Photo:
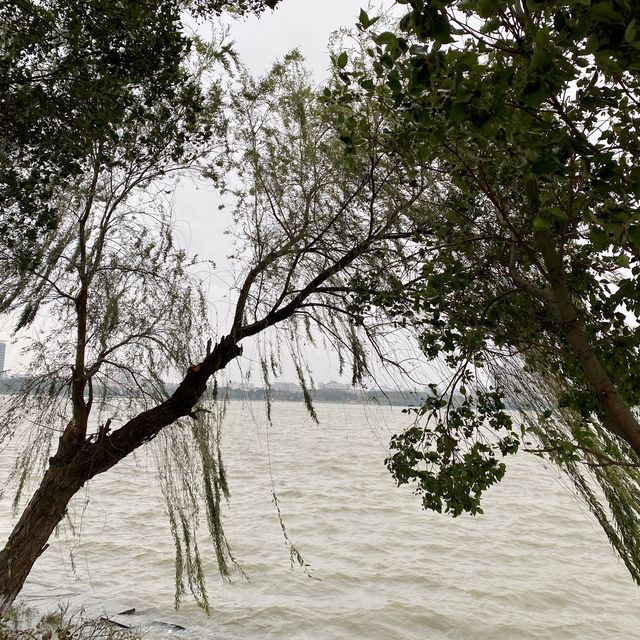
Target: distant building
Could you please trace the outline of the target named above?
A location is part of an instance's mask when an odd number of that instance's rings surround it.
[[[279,381],[274,381],[271,386],[274,391],[291,392],[300,392],[302,389],[300,385],[296,383]]]
[[[5,369],[5,364],[6,346],[6,342],[2,341],[0,341],[0,375],[4,375]]]
[[[255,385],[251,383],[247,382],[241,382],[229,381],[227,385],[229,389],[240,391],[251,391],[255,389]]]
[[[328,390],[342,390],[347,391],[352,389],[351,385],[345,383],[341,383],[336,381],[330,381],[330,382],[320,385],[320,388]]]

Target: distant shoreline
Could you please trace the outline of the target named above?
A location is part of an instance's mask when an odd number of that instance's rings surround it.
[[[326,388],[309,389],[309,394],[313,402],[337,404],[364,404],[373,403],[389,406],[401,406],[405,407],[420,406],[429,394],[428,390],[403,391],[399,390],[390,391],[377,389],[364,390],[351,387],[347,388]],[[264,388],[260,387],[220,386],[217,391],[220,398],[226,398],[230,400],[253,401],[265,401],[267,394]],[[26,386],[33,386],[34,381],[24,376],[0,377],[0,395],[11,395],[20,393]],[[271,401],[304,403],[304,393],[301,388],[280,389],[271,387],[268,394]],[[107,395],[113,397],[132,397],[129,390],[114,387],[108,389]],[[170,383],[166,383],[166,392],[170,394],[175,390],[177,385]],[[296,387],[295,383],[283,383],[289,387]],[[46,385],[42,385],[42,393],[46,393],[45,389]]]
[[[360,404],[375,403],[394,406],[421,406],[428,392],[362,390],[353,388],[348,390],[330,389],[310,389],[309,394],[314,402],[337,404]],[[220,387],[218,393],[233,400],[264,401],[266,394],[263,388],[244,389],[240,388]],[[287,391],[271,389],[268,395],[272,401],[298,402],[304,402],[304,395],[302,391]]]

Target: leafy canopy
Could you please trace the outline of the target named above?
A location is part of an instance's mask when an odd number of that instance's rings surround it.
[[[276,6],[277,0],[140,0],[135,2],[98,0],[20,0],[0,3],[0,151],[0,232],[13,238],[14,242],[32,241],[40,228],[54,226],[60,215],[51,200],[56,188],[86,171],[93,145],[104,140],[117,144],[127,126],[123,121],[134,116],[142,119],[160,103],[188,104],[196,112],[201,106],[200,88],[187,74],[184,64],[194,42],[184,29],[182,19],[185,11],[203,18],[229,10],[242,14]]]
[[[430,171],[437,185],[433,203],[423,210],[421,233],[413,237],[424,262],[412,273],[392,272],[383,264],[362,283],[357,305],[382,307],[399,324],[417,333],[426,356],[444,358],[452,374],[424,405],[415,427],[393,439],[389,467],[399,483],[414,482],[426,508],[478,512],[481,492],[502,477],[505,469],[499,458],[524,444],[563,466],[638,580],[638,464],[640,424],[632,407],[640,404],[640,378],[636,369],[640,353],[640,220],[638,212],[640,193],[640,67],[639,4],[622,0],[511,3],[497,0],[432,1],[405,0],[406,12],[396,25],[361,12],[357,47],[336,59],[338,83],[326,96],[342,114],[343,139],[355,153],[361,143],[363,122],[358,116],[361,103],[374,100],[386,111],[386,148]],[[592,481],[602,488],[608,507],[602,507]],[[511,408],[519,408],[520,429],[515,430]]]

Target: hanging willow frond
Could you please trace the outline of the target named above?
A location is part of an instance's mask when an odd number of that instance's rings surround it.
[[[560,399],[564,391],[565,382],[547,372],[543,375],[512,363],[503,363],[501,376],[510,406],[520,409],[517,419],[522,423],[529,450],[554,464],[567,476],[577,495],[588,508],[601,526],[614,550],[622,560],[636,583],[640,584],[640,463],[630,446],[620,438],[615,438],[593,417],[584,417],[574,410],[561,406]]]
[[[221,450],[222,424],[226,411],[227,399],[218,397],[215,389],[203,398],[193,418],[180,421],[163,431],[156,441],[155,451],[160,481],[176,551],[176,607],[180,604],[188,586],[199,605],[208,612],[210,607],[207,593],[203,561],[198,543],[201,526],[206,524],[209,540],[213,546],[220,574],[228,580],[235,570],[242,578],[246,576],[234,557],[224,531],[222,520],[223,503],[229,499],[229,490]]]

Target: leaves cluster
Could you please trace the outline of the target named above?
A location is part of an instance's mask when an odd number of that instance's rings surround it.
[[[391,439],[391,448],[395,451],[386,462],[398,485],[416,483],[416,493],[421,494],[424,508],[438,512],[446,511],[456,517],[465,512],[472,514],[482,513],[481,496],[486,489],[502,479],[506,471],[506,465],[499,458],[516,453],[521,442],[513,432],[512,420],[505,412],[502,392],[496,391],[481,393],[473,397],[465,393],[456,400],[445,401],[434,385],[431,397],[426,400],[421,408],[407,411],[416,413],[416,425]]]
[[[490,453],[481,449],[460,476],[458,465],[492,416],[506,423],[509,411],[492,402],[494,392],[504,395],[508,408],[520,408],[526,441],[539,439],[541,452],[564,466],[636,577],[638,540],[633,501],[637,479],[631,467],[638,462],[638,420],[632,408],[640,403],[639,357],[640,193],[640,75],[637,3],[621,0],[512,3],[498,0],[433,1],[405,0],[406,12],[397,24],[360,13],[358,48],[337,61],[337,85],[326,97],[342,115],[343,138],[353,147],[361,135],[360,105],[374,101],[386,115],[386,148],[430,171],[435,185],[432,203],[423,210],[415,240],[423,262],[410,273],[392,272],[383,264],[360,283],[356,307],[383,307],[394,321],[418,334],[426,356],[444,358],[452,374],[435,396],[452,407],[455,389],[475,387],[474,396],[493,408],[484,414],[477,406],[466,413],[425,411],[430,418],[394,440],[390,467],[400,482],[414,480],[430,508],[475,511],[480,490],[500,477],[485,475],[486,485],[467,482],[465,500],[451,501],[453,478],[472,477],[492,461]],[[612,521],[590,487],[593,479],[605,493]],[[609,472],[617,461],[625,471]]]
[[[225,1],[140,0],[135,2],[95,0],[22,0],[0,3],[0,135],[0,231],[16,243],[33,243],[40,228],[52,228],[63,214],[52,201],[56,189],[86,172],[95,143],[128,147],[129,153],[158,153],[171,143],[174,159],[182,158],[191,143],[201,141],[208,131],[198,123],[200,114],[208,102],[200,83],[185,69],[185,62],[193,48],[193,39],[183,27],[184,11],[206,17],[225,11],[256,12],[276,2],[235,0]],[[132,146],[130,137],[136,128],[145,129]],[[175,110],[184,114],[179,127],[173,116]]]

